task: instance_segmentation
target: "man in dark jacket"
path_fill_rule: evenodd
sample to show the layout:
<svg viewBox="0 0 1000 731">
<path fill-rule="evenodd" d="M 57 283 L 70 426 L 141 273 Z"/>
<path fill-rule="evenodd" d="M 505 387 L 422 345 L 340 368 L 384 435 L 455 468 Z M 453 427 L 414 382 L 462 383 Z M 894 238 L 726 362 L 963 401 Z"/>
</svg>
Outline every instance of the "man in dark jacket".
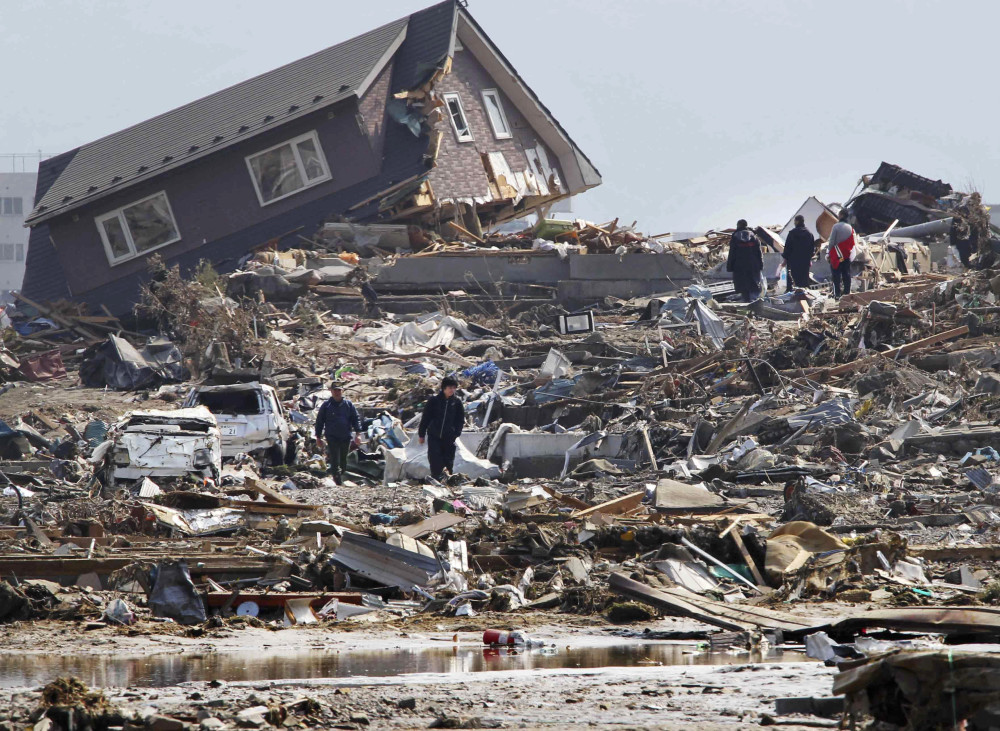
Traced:
<svg viewBox="0 0 1000 731">
<path fill-rule="evenodd" d="M 786 262 L 787 270 L 787 291 L 791 292 L 794 287 L 808 287 L 810 283 L 810 263 L 815 254 L 815 239 L 812 233 L 806 228 L 803 215 L 796 215 L 794 221 L 795 227 L 788 233 L 782 255 Z"/>
<path fill-rule="evenodd" d="M 317 446 L 322 449 L 325 439 L 327 450 L 328 471 L 332 474 L 337 485 L 343 484 L 343 477 L 347 467 L 347 457 L 351 444 L 359 441 L 362 428 L 358 412 L 352 402 L 344 398 L 342 387 L 336 383 L 331 386 L 332 397 L 322 404 L 318 412 L 315 427 Z"/>
<path fill-rule="evenodd" d="M 419 427 L 418 434 L 420 444 L 426 443 L 431 475 L 434 479 L 440 480 L 447 469 L 449 475 L 453 472 L 456 449 L 456 441 L 462 432 L 465 420 L 464 407 L 460 399 L 455 396 L 457 381 L 451 377 L 447 377 L 442 380 L 440 392 L 427 401 Z"/>
<path fill-rule="evenodd" d="M 738 221 L 737 229 L 731 237 L 727 263 L 727 271 L 732 272 L 734 288 L 745 302 L 752 302 L 760 298 L 762 290 L 763 255 L 761 242 L 754 232 L 749 229 L 746 220 L 742 219 Z"/>
</svg>

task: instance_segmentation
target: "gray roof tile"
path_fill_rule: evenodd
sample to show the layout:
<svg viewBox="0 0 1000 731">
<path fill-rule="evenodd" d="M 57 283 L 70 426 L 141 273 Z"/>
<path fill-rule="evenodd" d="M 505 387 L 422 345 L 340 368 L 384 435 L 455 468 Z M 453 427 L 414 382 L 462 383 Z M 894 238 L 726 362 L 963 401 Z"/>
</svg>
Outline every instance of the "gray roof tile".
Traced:
<svg viewBox="0 0 1000 731">
<path fill-rule="evenodd" d="M 157 174 L 172 165 L 181 164 L 236 139 L 246 139 L 287 121 L 290 114 L 300 114 L 336 102 L 363 91 L 361 87 L 399 41 L 410 20 L 406 17 L 128 128 L 82 146 L 28 216 L 27 223 L 37 222 L 60 210 L 128 186 L 142 178 Z"/>
</svg>

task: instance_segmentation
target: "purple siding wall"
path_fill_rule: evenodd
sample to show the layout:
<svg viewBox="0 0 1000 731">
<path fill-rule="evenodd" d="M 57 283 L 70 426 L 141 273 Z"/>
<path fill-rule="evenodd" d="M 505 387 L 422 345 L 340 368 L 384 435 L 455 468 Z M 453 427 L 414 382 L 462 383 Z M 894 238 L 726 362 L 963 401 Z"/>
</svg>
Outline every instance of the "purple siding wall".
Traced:
<svg viewBox="0 0 1000 731">
<path fill-rule="evenodd" d="M 174 257 L 360 182 L 378 174 L 381 165 L 368 140 L 367 132 L 359 124 L 357 103 L 351 101 L 315 113 L 289 123 L 283 127 L 110 197 L 51 222 L 50 230 L 57 257 L 64 270 L 73 295 L 79 295 L 117 279 L 146 271 L 147 257 L 138 257 L 111 268 L 95 222 L 95 217 L 161 190 L 167 193 L 181 237 L 180 241 L 158 250 L 164 258 Z M 317 132 L 331 172 L 330 180 L 263 207 L 259 203 L 245 160 L 246 156 L 312 130 Z"/>
<path fill-rule="evenodd" d="M 393 63 L 389 62 L 359 101 L 359 107 L 374 155 L 376 160 L 381 161 L 385 142 L 385 115 L 386 105 L 388 100 L 393 67 Z"/>
<path fill-rule="evenodd" d="M 496 140 L 484 106 L 481 92 L 485 89 L 497 89 L 497 83 L 468 50 L 455 52 L 451 73 L 445 76 L 434 88 L 439 94 L 454 92 L 459 94 L 474 138 L 472 142 L 458 143 L 450 119 L 446 116 L 438 126 L 444 133 L 436 167 L 430 179 L 436 198 L 479 197 L 489 195 L 488 178 L 480 155 L 490 152 L 502 152 L 512 172 L 521 172 L 529 168 L 524 150 L 542 144 L 536 132 L 501 91 L 501 102 L 513 136 L 509 139 Z M 546 147 L 550 166 L 563 178 L 555 155 Z"/>
</svg>

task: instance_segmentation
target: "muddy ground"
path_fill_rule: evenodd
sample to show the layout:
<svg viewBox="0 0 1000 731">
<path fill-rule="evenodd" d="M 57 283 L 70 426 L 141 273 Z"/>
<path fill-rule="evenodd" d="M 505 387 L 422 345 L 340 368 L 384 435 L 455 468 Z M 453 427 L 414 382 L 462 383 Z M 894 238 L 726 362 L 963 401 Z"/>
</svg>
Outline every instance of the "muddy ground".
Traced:
<svg viewBox="0 0 1000 731">
<path fill-rule="evenodd" d="M 481 653 L 479 628 L 502 618 L 477 617 L 475 622 L 447 619 L 370 627 L 345 624 L 274 631 L 265 628 L 221 629 L 206 637 L 189 637 L 182 630 L 162 632 L 154 627 L 93 629 L 57 623 L 25 623 L 6 627 L 0 637 L 0 685 L 9 685 L 18 668 L 53 665 L 55 655 L 98 662 L 150 659 L 166 656 L 183 663 L 194 663 L 210 655 L 258 658 L 324 652 L 345 658 L 356 652 L 387 669 L 395 656 L 427 650 L 455 655 L 456 665 L 448 672 L 415 672 L 395 676 L 391 670 L 362 677 L 178 682 L 167 687 L 121 687 L 111 682 L 103 689 L 108 700 L 128 715 L 162 714 L 195 724 L 208 717 L 221 719 L 229 727 L 252 727 L 252 719 L 237 720 L 239 712 L 262 705 L 284 710 L 286 728 L 301 725 L 330 728 L 424 728 L 443 721 L 468 727 L 521 727 L 584 728 L 600 725 L 640 728 L 726 728 L 759 726 L 770 721 L 776 697 L 829 695 L 832 670 L 814 662 L 753 663 L 760 655 L 732 654 L 710 659 L 731 665 L 656 665 L 598 668 L 560 667 L 509 669 L 518 662 L 496 657 L 489 672 L 463 672 L 461 658 Z M 562 618 L 558 625 L 541 622 L 530 628 L 531 634 L 555 645 L 549 652 L 566 657 L 583 648 L 597 649 L 640 641 L 622 634 L 699 631 L 705 628 L 687 620 L 667 619 L 625 626 L 611 626 L 593 618 Z M 0 687 L 0 719 L 16 729 L 24 726 L 40 701 L 39 686 Z M 834 723 L 814 718 L 781 717 L 783 728 L 813 728 Z M 691 643 L 680 645 L 685 664 L 711 661 Z"/>
</svg>

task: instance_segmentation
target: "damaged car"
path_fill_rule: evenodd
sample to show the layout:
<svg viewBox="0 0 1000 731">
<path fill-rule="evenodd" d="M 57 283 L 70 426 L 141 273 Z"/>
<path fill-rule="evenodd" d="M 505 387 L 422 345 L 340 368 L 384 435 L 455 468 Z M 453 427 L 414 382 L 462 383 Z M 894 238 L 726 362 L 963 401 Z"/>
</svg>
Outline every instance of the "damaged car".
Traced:
<svg viewBox="0 0 1000 731">
<path fill-rule="evenodd" d="M 295 441 L 284 409 L 273 387 L 257 382 L 195 387 L 185 400 L 184 407 L 206 407 L 216 418 L 221 436 L 222 454 L 224 458 L 231 458 L 243 453 L 266 459 L 273 465 L 287 464 L 294 459 Z"/>
<path fill-rule="evenodd" d="M 136 411 L 127 415 L 117 423 L 109 433 L 109 438 L 94 451 L 91 462 L 105 465 L 106 485 L 130 484 L 146 478 L 170 478 L 191 475 L 218 480 L 221 470 L 222 449 L 219 429 L 215 417 L 206 407 L 181 408 L 174 411 Z"/>
</svg>

